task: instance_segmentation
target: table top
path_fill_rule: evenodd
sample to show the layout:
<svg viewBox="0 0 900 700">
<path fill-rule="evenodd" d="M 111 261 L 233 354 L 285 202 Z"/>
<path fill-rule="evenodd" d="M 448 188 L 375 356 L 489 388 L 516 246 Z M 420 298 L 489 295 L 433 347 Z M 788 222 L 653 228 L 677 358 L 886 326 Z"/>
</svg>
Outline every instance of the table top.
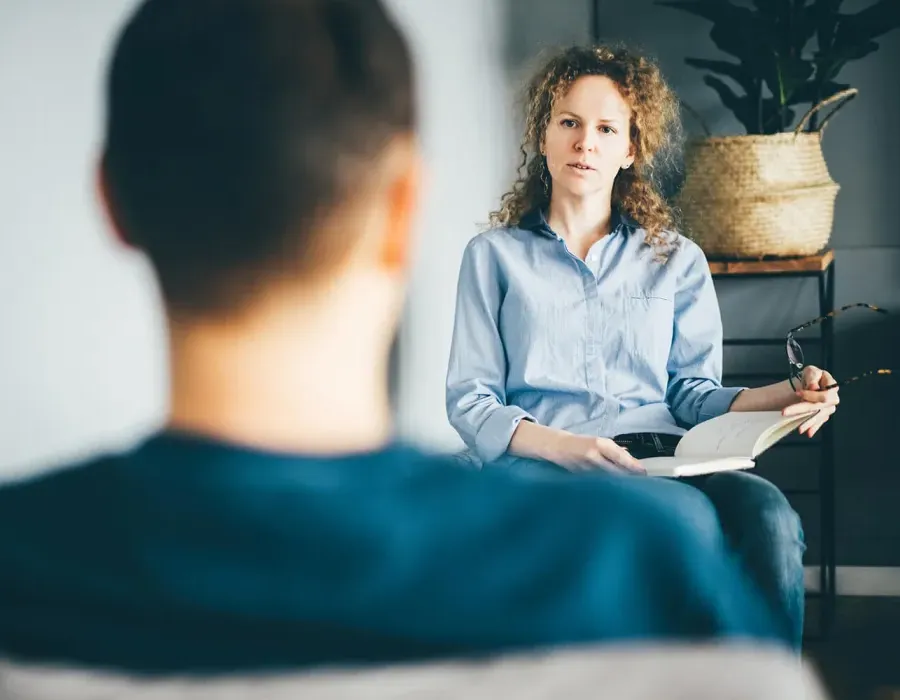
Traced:
<svg viewBox="0 0 900 700">
<path fill-rule="evenodd" d="M 746 260 L 736 259 L 720 259 L 712 258 L 708 260 L 712 275 L 717 276 L 735 275 L 784 274 L 803 272 L 807 273 L 824 272 L 834 261 L 834 252 L 832 248 L 827 248 L 814 255 L 798 257 L 751 259 Z"/>
</svg>

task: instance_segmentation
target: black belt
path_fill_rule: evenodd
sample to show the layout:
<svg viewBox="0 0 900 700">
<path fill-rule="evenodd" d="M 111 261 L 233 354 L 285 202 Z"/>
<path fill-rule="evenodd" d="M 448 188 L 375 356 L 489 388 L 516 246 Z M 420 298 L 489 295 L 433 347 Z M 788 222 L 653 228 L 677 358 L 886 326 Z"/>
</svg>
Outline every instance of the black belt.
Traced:
<svg viewBox="0 0 900 700">
<path fill-rule="evenodd" d="M 665 456 L 674 456 L 676 447 L 682 436 L 659 433 L 628 433 L 615 436 L 613 439 L 615 443 L 625 448 L 637 459 Z"/>
</svg>

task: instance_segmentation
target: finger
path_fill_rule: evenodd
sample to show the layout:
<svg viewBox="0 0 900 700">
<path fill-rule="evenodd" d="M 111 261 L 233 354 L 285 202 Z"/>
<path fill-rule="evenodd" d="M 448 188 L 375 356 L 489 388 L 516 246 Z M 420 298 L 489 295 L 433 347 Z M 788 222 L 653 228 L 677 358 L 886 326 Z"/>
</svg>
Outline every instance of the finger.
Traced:
<svg viewBox="0 0 900 700">
<path fill-rule="evenodd" d="M 789 405 L 782 410 L 782 415 L 787 416 L 797 416 L 814 411 L 818 410 L 823 407 L 821 403 L 814 403 L 803 401 Z"/>
<path fill-rule="evenodd" d="M 623 451 L 618 460 L 619 465 L 628 470 L 637 473 L 646 474 L 646 469 L 639 461 L 626 451 Z"/>
<path fill-rule="evenodd" d="M 837 383 L 835 379 L 829 371 L 823 370 L 821 375 L 819 379 L 818 387 L 828 386 L 828 385 Z"/>
<path fill-rule="evenodd" d="M 801 402 L 816 404 L 835 405 L 839 402 L 838 394 L 836 389 L 826 391 L 806 390 L 797 391 L 797 395 L 801 400 Z"/>
<path fill-rule="evenodd" d="M 820 382 L 823 372 L 824 371 L 814 365 L 809 365 L 804 368 L 802 374 L 802 380 L 804 387 L 811 389 L 816 388 L 820 386 Z"/>
<path fill-rule="evenodd" d="M 798 432 L 801 434 L 808 433 L 809 430 L 822 422 L 822 419 L 818 418 L 818 413 L 816 416 L 806 421 L 799 427 Z"/>
<path fill-rule="evenodd" d="M 628 471 L 639 473 L 646 473 L 646 469 L 641 465 L 639 461 L 635 458 L 624 448 L 615 445 L 603 456 L 612 461 L 619 467 Z"/>
<path fill-rule="evenodd" d="M 809 437 L 812 437 L 824 423 L 828 421 L 830 417 L 835 411 L 835 407 L 827 407 L 818 412 L 808 420 L 803 423 L 798 431 L 800 434 L 807 433 Z"/>
<path fill-rule="evenodd" d="M 622 468 L 613 461 L 609 459 L 600 451 L 591 451 L 579 466 L 579 471 L 594 471 L 601 469 L 612 472 L 621 472 Z"/>
<path fill-rule="evenodd" d="M 807 436 L 811 438 L 829 419 L 830 413 L 824 415 L 820 418 L 811 426 L 807 432 Z"/>
<path fill-rule="evenodd" d="M 609 460 L 605 460 L 597 463 L 596 467 L 617 474 L 630 474 L 634 473 L 632 469 Z"/>
<path fill-rule="evenodd" d="M 824 424 L 827 421 L 824 421 L 818 425 L 815 426 L 811 429 L 809 433 L 809 437 L 812 438 L 819 430 Z"/>
</svg>

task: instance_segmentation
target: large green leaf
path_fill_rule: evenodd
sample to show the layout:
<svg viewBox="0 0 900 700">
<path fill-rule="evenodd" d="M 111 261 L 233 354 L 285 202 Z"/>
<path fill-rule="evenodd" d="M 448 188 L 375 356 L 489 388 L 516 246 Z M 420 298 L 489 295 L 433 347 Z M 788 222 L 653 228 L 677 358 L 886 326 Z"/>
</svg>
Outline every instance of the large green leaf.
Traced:
<svg viewBox="0 0 900 700">
<path fill-rule="evenodd" d="M 759 129 L 758 119 L 754 107 L 756 101 L 747 96 L 740 96 L 735 93 L 730 86 L 720 79 L 711 75 L 704 75 L 704 82 L 716 91 L 725 107 L 732 111 L 737 119 L 743 124 L 748 133 L 756 133 Z"/>
<path fill-rule="evenodd" d="M 900 3 L 896 0 L 877 0 L 874 4 L 855 14 L 850 15 L 840 14 L 836 40 L 843 40 L 849 43 L 860 44 L 871 40 L 900 27 Z"/>
<path fill-rule="evenodd" d="M 743 88 L 746 94 L 751 95 L 756 91 L 756 83 L 753 76 L 740 64 L 724 61 L 712 60 L 687 57 L 684 62 L 689 65 L 698 69 L 707 70 L 730 78 Z"/>
<path fill-rule="evenodd" d="M 727 83 L 712 75 L 705 75 L 703 81 L 717 92 L 722 102 L 744 126 L 748 134 L 776 133 L 783 130 L 792 123 L 795 117 L 794 111 L 789 108 L 784 108 L 773 98 L 759 99 L 745 95 L 737 95 Z"/>
<path fill-rule="evenodd" d="M 879 45 L 876 41 L 866 40 L 857 42 L 841 36 L 839 27 L 834 43 L 830 51 L 817 56 L 817 63 L 821 59 L 825 59 L 827 62 L 836 66 L 836 70 L 840 70 L 844 63 L 854 60 L 858 60 L 878 50 Z M 832 78 L 836 77 L 837 72 L 832 71 L 828 77 Z"/>
<path fill-rule="evenodd" d="M 682 10 L 712 22 L 710 37 L 718 49 L 737 61 L 687 58 L 688 65 L 717 74 L 704 76 L 704 81 L 718 93 L 724 105 L 733 112 L 750 133 L 769 133 L 787 128 L 795 117 L 791 106 L 813 103 L 847 87 L 836 79 L 846 63 L 863 58 L 879 48 L 874 39 L 900 26 L 900 0 L 871 0 L 869 7 L 855 14 L 843 14 L 839 11 L 844 0 L 742 0 L 737 4 L 731 0 L 655 0 L 657 5 Z M 817 37 L 818 51 L 811 56 L 806 51 L 812 36 Z M 740 96 L 728 83 L 715 76 L 727 77 L 746 93 Z"/>
<path fill-rule="evenodd" d="M 682 10 L 705 18 L 713 23 L 710 34 L 711 39 L 720 50 L 738 59 L 748 74 L 755 77 L 770 76 L 773 80 L 776 73 L 773 64 L 773 57 L 777 47 L 770 42 L 773 35 L 773 24 L 759 13 L 745 7 L 736 6 L 727 0 L 659 0 L 656 4 Z"/>
<path fill-rule="evenodd" d="M 744 8 L 739 8 L 731 4 L 730 0 L 658 0 L 655 4 L 685 11 L 707 19 L 715 23 L 723 20 L 736 10 L 741 10 Z"/>
<path fill-rule="evenodd" d="M 818 44 L 820 52 L 829 50 L 833 42 L 837 26 L 840 6 L 843 0 L 815 0 L 814 4 L 806 11 L 815 25 Z"/>
<path fill-rule="evenodd" d="M 802 0 L 793 6 L 788 29 L 786 33 L 788 37 L 788 46 L 792 55 L 801 56 L 811 40 L 815 36 L 817 28 L 817 22 L 813 7 L 806 4 L 806 0 Z"/>
<path fill-rule="evenodd" d="M 788 107 L 784 107 L 773 100 L 764 100 L 763 105 L 763 133 L 770 134 L 781 132 L 791 127 L 796 117 L 796 112 Z"/>
<path fill-rule="evenodd" d="M 812 7 L 807 5 L 807 0 L 752 0 L 759 17 L 765 25 L 769 43 L 776 47 L 779 54 L 799 56 L 815 33 L 816 27 L 815 15 L 811 11 Z"/>
<path fill-rule="evenodd" d="M 758 53 L 759 37 L 764 38 L 766 33 L 758 30 L 765 30 L 765 25 L 756 14 L 747 8 L 734 5 L 728 0 L 658 0 L 657 5 L 679 9 L 702 17 L 713 22 L 711 36 L 718 47 L 725 52 L 744 60 Z"/>
<path fill-rule="evenodd" d="M 760 78 L 773 75 L 774 71 L 773 65 L 775 48 L 768 40 L 769 34 L 762 29 L 758 20 L 751 15 L 748 19 L 731 18 L 727 21 L 720 22 L 714 25 L 710 33 L 710 38 L 720 50 L 737 58 L 749 73 Z"/>
<path fill-rule="evenodd" d="M 766 81 L 774 97 L 783 105 L 789 104 L 795 92 L 811 78 L 815 69 L 813 62 L 799 57 L 789 56 L 781 56 L 775 55 L 773 63 L 774 71 L 773 82 Z"/>
<path fill-rule="evenodd" d="M 753 0 L 754 7 L 762 14 L 774 18 L 778 16 L 780 12 L 783 12 L 785 7 L 789 7 L 790 3 L 783 0 Z"/>
</svg>

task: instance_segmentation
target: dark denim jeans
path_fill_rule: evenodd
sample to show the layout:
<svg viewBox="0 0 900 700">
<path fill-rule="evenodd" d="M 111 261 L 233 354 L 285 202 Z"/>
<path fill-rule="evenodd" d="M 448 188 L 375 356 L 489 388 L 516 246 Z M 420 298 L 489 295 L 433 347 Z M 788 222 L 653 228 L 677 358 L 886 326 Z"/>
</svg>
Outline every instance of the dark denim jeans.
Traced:
<svg viewBox="0 0 900 700">
<path fill-rule="evenodd" d="M 724 535 L 741 560 L 748 574 L 752 578 L 790 630 L 791 643 L 798 653 L 802 644 L 805 591 L 802 559 L 806 548 L 800 519 L 780 490 L 770 482 L 752 473 L 741 471 L 731 471 L 679 480 L 684 483 L 702 491 L 712 503 L 718 515 Z"/>
<path fill-rule="evenodd" d="M 799 653 L 802 647 L 805 595 L 803 557 L 806 547 L 800 519 L 778 487 L 753 473 L 741 470 L 681 479 L 652 479 L 659 500 L 675 511 L 682 520 L 689 522 L 699 541 L 714 542 L 723 538 L 736 555 L 746 574 L 766 598 L 794 650 Z M 568 473 L 559 467 L 543 462 L 508 457 L 497 464 L 526 476 L 552 478 L 559 478 Z M 623 475 L 623 478 L 648 478 Z"/>
</svg>

